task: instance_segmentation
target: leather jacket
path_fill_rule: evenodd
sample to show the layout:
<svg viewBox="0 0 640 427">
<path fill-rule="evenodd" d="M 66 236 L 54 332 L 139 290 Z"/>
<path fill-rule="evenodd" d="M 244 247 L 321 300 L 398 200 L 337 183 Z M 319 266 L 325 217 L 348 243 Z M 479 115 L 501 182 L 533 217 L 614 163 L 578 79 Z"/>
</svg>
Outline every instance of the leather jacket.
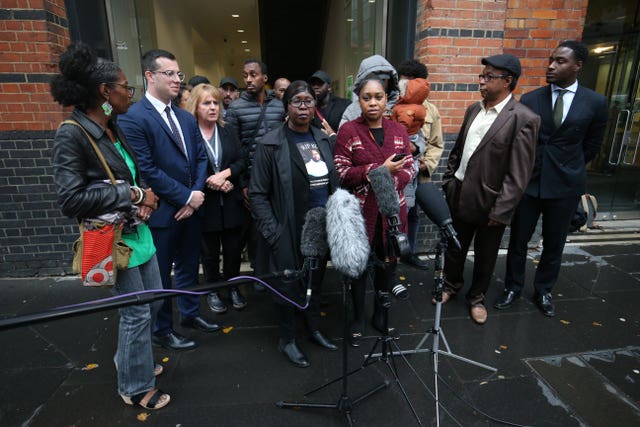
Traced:
<svg viewBox="0 0 640 427">
<path fill-rule="evenodd" d="M 64 214 L 69 217 L 82 218 L 91 218 L 106 213 L 118 210 L 127 212 L 132 209 L 130 187 L 136 184 L 124 159 L 106 134 L 105 129 L 90 119 L 85 113 L 76 108 L 70 118 L 81 125 L 95 141 L 117 181 L 122 180 L 115 185 L 100 186 L 90 185 L 103 180 L 110 182 L 109 178 L 92 146 L 81 129 L 73 124 L 62 124 L 58 129 L 54 138 L 53 157 L 54 181 L 59 203 Z M 141 177 L 134 153 L 127 143 L 122 132 L 113 119 L 110 124 L 112 130 L 136 164 L 137 178 L 140 187 L 146 187 Z"/>
</svg>

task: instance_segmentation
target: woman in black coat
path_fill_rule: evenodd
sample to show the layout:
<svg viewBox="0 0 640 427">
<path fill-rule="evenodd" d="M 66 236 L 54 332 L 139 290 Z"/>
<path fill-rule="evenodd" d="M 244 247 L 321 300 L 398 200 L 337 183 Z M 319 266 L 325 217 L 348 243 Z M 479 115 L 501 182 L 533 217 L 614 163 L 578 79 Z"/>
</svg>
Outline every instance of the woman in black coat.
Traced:
<svg viewBox="0 0 640 427">
<path fill-rule="evenodd" d="M 317 207 L 324 207 L 330 194 L 337 188 L 338 180 L 333 164 L 333 156 L 329 138 L 323 133 L 310 125 L 315 113 L 315 97 L 313 89 L 305 81 L 294 81 L 284 94 L 283 100 L 289 119 L 284 125 L 264 136 L 256 147 L 249 190 L 252 211 L 259 234 L 256 255 L 256 273 L 262 274 L 289 269 L 299 270 L 303 264 L 303 258 L 300 252 L 301 232 L 307 210 Z M 295 342 L 295 308 L 280 299 L 275 300 L 280 329 L 279 350 L 284 353 L 293 364 L 300 367 L 306 367 L 310 364 Z M 309 307 L 303 312 L 313 341 L 326 349 L 333 350 L 338 349 L 319 330 L 319 294 L 327 259 L 319 262 L 321 268 L 313 273 L 312 296 Z M 299 301 L 303 291 L 301 281 L 288 282 L 276 280 L 271 284 L 289 297 Z"/>
<path fill-rule="evenodd" d="M 200 129 L 209 160 L 205 194 L 202 248 L 202 263 L 206 282 L 215 282 L 229 279 L 238 275 L 240 270 L 242 246 L 242 229 L 248 219 L 248 214 L 243 205 L 242 185 L 240 181 L 247 168 L 247 155 L 234 133 L 225 128 L 222 116 L 222 96 L 218 88 L 208 84 L 200 84 L 193 89 L 187 102 L 186 109 L 195 117 Z M 207 299 L 210 308 L 213 312 L 221 314 L 227 311 L 226 305 L 220 297 L 219 292 L 215 291 L 209 294 Z M 239 311 L 246 306 L 246 301 L 236 286 L 231 286 L 229 291 L 233 307 Z M 221 274 L 219 263 L 221 245 L 223 258 L 223 270 Z"/>
</svg>

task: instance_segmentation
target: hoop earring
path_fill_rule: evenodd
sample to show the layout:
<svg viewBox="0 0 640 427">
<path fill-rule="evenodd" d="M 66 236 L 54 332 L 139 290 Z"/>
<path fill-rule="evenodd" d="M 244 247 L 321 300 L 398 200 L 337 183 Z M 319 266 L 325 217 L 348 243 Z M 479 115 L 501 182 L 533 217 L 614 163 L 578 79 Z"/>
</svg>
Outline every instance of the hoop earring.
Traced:
<svg viewBox="0 0 640 427">
<path fill-rule="evenodd" d="M 113 108 L 114 107 L 110 104 L 108 98 L 101 106 L 102 109 L 105 115 L 108 117 L 112 114 Z"/>
</svg>

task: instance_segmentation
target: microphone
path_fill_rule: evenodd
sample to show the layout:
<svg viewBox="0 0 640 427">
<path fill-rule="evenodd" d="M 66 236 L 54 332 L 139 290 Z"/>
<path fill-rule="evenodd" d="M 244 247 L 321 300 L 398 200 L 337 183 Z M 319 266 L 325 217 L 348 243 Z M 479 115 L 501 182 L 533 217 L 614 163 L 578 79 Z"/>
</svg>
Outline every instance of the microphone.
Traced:
<svg viewBox="0 0 640 427">
<path fill-rule="evenodd" d="M 399 218 L 400 210 L 399 198 L 395 188 L 394 181 L 388 169 L 384 166 L 380 166 L 369 173 L 369 179 L 373 190 L 376 196 L 380 213 L 386 218 L 389 232 L 389 236 L 395 250 L 395 254 L 402 258 L 410 256 L 411 250 L 407 236 L 399 231 L 399 227 L 401 223 Z"/>
<path fill-rule="evenodd" d="M 306 296 L 308 302 L 310 301 L 312 292 L 311 281 L 312 272 L 318 269 L 318 261 L 326 256 L 328 249 L 326 227 L 326 210 L 322 207 L 316 207 L 307 211 L 301 234 L 301 243 L 300 250 L 305 259 L 304 265 L 302 269 L 303 273 L 308 266 L 309 274 Z"/>
<path fill-rule="evenodd" d="M 332 264 L 340 273 L 351 278 L 358 278 L 363 274 L 367 267 L 370 251 L 370 247 L 364 220 L 358 199 L 347 191 L 339 188 L 330 196 L 326 205 L 326 225 L 328 245 L 331 251 Z"/>
<path fill-rule="evenodd" d="M 418 185 L 415 194 L 416 202 L 425 213 L 430 220 L 439 227 L 443 233 L 448 239 L 452 240 L 458 249 L 461 250 L 461 245 L 457 238 L 457 234 L 452 224 L 451 214 L 443 193 L 431 183 L 427 182 Z"/>
</svg>

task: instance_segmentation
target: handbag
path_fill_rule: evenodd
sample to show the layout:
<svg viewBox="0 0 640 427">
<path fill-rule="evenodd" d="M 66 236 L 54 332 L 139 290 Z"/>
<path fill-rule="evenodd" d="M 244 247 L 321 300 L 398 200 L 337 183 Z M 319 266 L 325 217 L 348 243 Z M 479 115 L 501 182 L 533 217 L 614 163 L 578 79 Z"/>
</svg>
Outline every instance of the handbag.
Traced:
<svg viewBox="0 0 640 427">
<path fill-rule="evenodd" d="M 113 222 L 97 219 L 82 219 L 79 223 L 80 236 L 73 245 L 74 254 L 72 268 L 74 273 L 80 274 L 83 286 L 92 287 L 111 287 L 116 284 L 117 270 L 127 269 L 132 250 L 122 239 L 123 221 L 118 219 Z M 93 148 L 107 174 L 112 185 L 116 185 L 116 180 L 103 155 L 95 142 L 84 128 L 74 120 L 65 120 L 61 124 L 71 124 L 79 127 L 83 132 Z"/>
</svg>

